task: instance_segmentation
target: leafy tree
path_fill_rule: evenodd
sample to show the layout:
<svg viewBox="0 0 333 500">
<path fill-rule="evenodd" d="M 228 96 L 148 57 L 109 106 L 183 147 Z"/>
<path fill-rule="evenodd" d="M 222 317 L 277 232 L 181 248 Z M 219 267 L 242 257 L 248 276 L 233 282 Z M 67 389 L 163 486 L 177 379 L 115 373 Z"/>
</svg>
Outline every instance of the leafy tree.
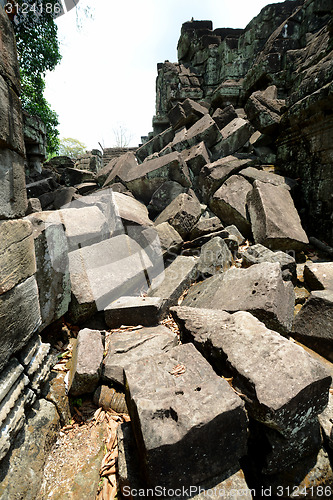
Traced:
<svg viewBox="0 0 333 500">
<path fill-rule="evenodd" d="M 85 144 L 84 144 L 78 140 L 73 138 L 64 138 L 60 140 L 59 153 L 61 155 L 67 156 L 73 159 L 77 158 L 77 157 L 86 152 L 86 148 Z"/>
<path fill-rule="evenodd" d="M 16 37 L 22 85 L 22 100 L 23 108 L 30 114 L 39 116 L 44 122 L 46 126 L 48 139 L 47 149 L 49 154 L 57 152 L 59 144 L 59 134 L 57 127 L 59 123 L 57 114 L 53 111 L 43 95 L 45 88 L 45 72 L 48 70 L 52 71 L 61 60 L 55 18 L 62 6 L 57 0 L 24 0 L 15 16 L 13 25 Z"/>
</svg>

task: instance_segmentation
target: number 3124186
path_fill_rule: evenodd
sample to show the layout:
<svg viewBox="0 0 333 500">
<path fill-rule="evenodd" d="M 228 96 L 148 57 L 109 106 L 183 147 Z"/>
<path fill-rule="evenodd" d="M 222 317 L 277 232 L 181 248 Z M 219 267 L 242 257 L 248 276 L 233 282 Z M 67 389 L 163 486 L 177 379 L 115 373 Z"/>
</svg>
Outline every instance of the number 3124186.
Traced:
<svg viewBox="0 0 333 500">
<path fill-rule="evenodd" d="M 9 14 L 14 14 L 18 13 L 27 14 L 31 12 L 38 14 L 42 14 L 43 12 L 49 14 L 57 15 L 62 12 L 62 8 L 60 3 L 56 3 L 54 4 L 46 2 L 46 3 L 41 2 L 39 3 L 36 2 L 31 4 L 29 3 L 23 3 L 25 2 L 19 4 L 15 2 L 8 2 L 5 6 L 5 11 Z"/>
</svg>

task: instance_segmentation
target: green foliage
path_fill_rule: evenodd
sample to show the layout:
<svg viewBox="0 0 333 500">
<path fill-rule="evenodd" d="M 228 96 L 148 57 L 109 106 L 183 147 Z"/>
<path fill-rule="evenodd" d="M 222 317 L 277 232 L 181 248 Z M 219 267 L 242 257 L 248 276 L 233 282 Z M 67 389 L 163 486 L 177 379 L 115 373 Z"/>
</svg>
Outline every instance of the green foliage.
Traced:
<svg viewBox="0 0 333 500">
<path fill-rule="evenodd" d="M 63 138 L 60 142 L 59 150 L 58 150 L 60 155 L 67 156 L 73 159 L 75 159 L 86 152 L 86 148 L 85 144 L 76 139 L 72 138 Z"/>
<path fill-rule="evenodd" d="M 59 123 L 57 114 L 53 111 L 43 95 L 45 88 L 45 74 L 47 70 L 52 71 L 60 61 L 59 43 L 57 35 L 57 27 L 54 20 L 54 14 L 59 8 L 58 0 L 48 0 L 48 4 L 54 6 L 47 11 L 44 0 L 26 0 L 15 17 L 13 25 L 16 36 L 18 54 L 22 83 L 22 100 L 23 108 L 30 114 L 39 116 L 44 122 L 46 126 L 48 141 L 47 150 L 49 154 L 57 152 L 59 145 L 59 134 L 57 127 Z"/>
</svg>

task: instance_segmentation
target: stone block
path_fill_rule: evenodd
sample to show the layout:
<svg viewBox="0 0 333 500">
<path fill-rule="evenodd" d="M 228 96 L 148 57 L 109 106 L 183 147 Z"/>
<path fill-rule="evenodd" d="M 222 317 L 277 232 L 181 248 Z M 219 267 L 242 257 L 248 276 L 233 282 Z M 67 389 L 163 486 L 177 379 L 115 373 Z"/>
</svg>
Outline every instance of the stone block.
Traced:
<svg viewBox="0 0 333 500">
<path fill-rule="evenodd" d="M 92 172 L 88 170 L 84 170 L 73 168 L 69 168 L 67 167 L 62 170 L 61 179 L 61 183 L 65 184 L 67 186 L 75 186 L 75 185 L 83 183 L 83 182 L 95 180 L 95 174 Z"/>
<path fill-rule="evenodd" d="M 12 410 L 20 399 L 22 399 L 27 386 L 29 382 L 29 380 L 27 376 L 23 374 L 15 383 L 10 389 L 3 400 L 1 401 L 0 406 L 0 428 L 4 426 L 7 418 L 10 414 Z"/>
<path fill-rule="evenodd" d="M 54 196 L 53 205 L 55 210 L 62 209 L 60 208 L 64 207 L 73 201 L 74 198 L 77 191 L 75 187 L 61 187 L 54 191 Z"/>
<path fill-rule="evenodd" d="M 29 278 L 12 289 L 0 296 L 0 327 L 2 332 L 0 346 L 0 370 L 3 369 L 11 355 L 21 349 L 41 324 L 41 320 L 39 304 L 37 283 L 34 276 Z"/>
<path fill-rule="evenodd" d="M 258 181 L 255 181 L 253 190 L 248 195 L 247 201 L 253 235 L 256 243 L 260 243 L 265 246 L 273 250 L 301 250 L 305 248 L 308 243 L 308 238 L 301 225 L 300 219 L 289 191 L 281 187 Z"/>
<path fill-rule="evenodd" d="M 60 427 L 59 417 L 55 406 L 50 402 L 40 399 L 28 414 L 26 424 L 15 440 L 15 445 L 10 455 L 3 460 L 0 467 L 0 477 L 3 479 L 0 485 L 0 497 L 5 499 L 14 498 L 23 498 L 30 500 L 37 498 L 40 488 L 43 475 L 44 466 L 51 448 L 57 437 Z"/>
<path fill-rule="evenodd" d="M 138 159 L 142 162 L 153 154 L 160 151 L 170 143 L 174 138 L 174 130 L 170 127 L 155 135 L 136 150 L 135 154 Z M 167 120 L 166 126 L 170 125 L 168 120 Z"/>
<path fill-rule="evenodd" d="M 191 146 L 203 141 L 208 148 L 210 148 L 216 144 L 221 139 L 221 135 L 220 131 L 215 122 L 210 116 L 209 114 L 205 114 L 202 118 L 195 123 L 187 132 L 186 137 L 187 143 Z"/>
<path fill-rule="evenodd" d="M 319 421 L 322 431 L 325 442 L 333 450 L 333 395 L 330 390 L 329 397 L 329 401 L 327 406 L 324 410 L 318 417 Z"/>
<path fill-rule="evenodd" d="M 23 123 L 21 102 L 17 94 L 6 82 L 2 75 L 0 73 L 0 93 L 1 97 L 0 116 L 0 147 L 11 149 L 23 157 L 25 154 L 25 150 L 23 132 Z M 0 68 L 1 66 L 1 57 L 0 55 Z"/>
<path fill-rule="evenodd" d="M 8 149 L 0 149 L 0 176 L 1 180 L 0 189 L 0 219 L 9 219 L 21 217 L 25 215 L 27 207 L 27 198 L 25 181 L 24 158 L 17 153 Z"/>
<path fill-rule="evenodd" d="M 254 131 L 252 125 L 246 120 L 239 117 L 234 119 L 227 125 L 221 130 L 222 140 L 219 141 L 212 150 L 213 159 L 222 158 L 220 157 L 231 155 L 240 150 L 247 142 L 251 136 Z"/>
<path fill-rule="evenodd" d="M 322 291 L 313 291 L 297 315 L 294 322 L 294 336 L 297 339 L 331 361 L 333 361 L 333 290 L 324 290 Z"/>
<path fill-rule="evenodd" d="M 147 208 L 154 214 L 158 214 L 164 210 L 177 196 L 183 193 L 187 193 L 189 189 L 185 187 L 174 181 L 166 181 L 154 192 Z"/>
<path fill-rule="evenodd" d="M 28 204 L 26 212 L 26 215 L 29 215 L 33 213 L 40 212 L 42 211 L 42 207 L 39 199 L 37 198 L 29 198 L 28 200 Z"/>
<path fill-rule="evenodd" d="M 227 382 L 216 375 L 211 367 L 192 345 L 180 345 L 161 355 L 142 359 L 125 370 L 128 406 L 141 461 L 144 465 L 147 481 L 150 486 L 162 486 L 170 488 L 186 487 L 200 483 L 233 467 L 246 452 L 247 428 L 247 418 L 240 398 L 232 391 Z"/>
<path fill-rule="evenodd" d="M 197 198 L 184 193 L 177 196 L 160 214 L 155 221 L 155 225 L 158 225 L 164 222 L 167 222 L 176 229 L 182 238 L 185 239 L 200 218 L 201 212 L 201 207 Z"/>
<path fill-rule="evenodd" d="M 233 260 L 232 255 L 225 241 L 220 237 L 214 237 L 209 241 L 202 246 L 201 251 L 200 257 L 197 268 L 199 275 L 203 278 L 214 275 L 218 273 L 222 273 L 231 267 Z"/>
<path fill-rule="evenodd" d="M 21 282 L 25 280 L 36 272 L 36 266 L 34 248 L 32 233 L 32 228 L 29 222 L 21 220 L 15 221 L 6 221 L 0 222 L 0 252 L 1 258 L 0 281 L 0 294 L 5 293 Z"/>
<path fill-rule="evenodd" d="M 285 101 L 277 99 L 277 94 L 270 91 L 270 87 L 264 91 L 255 91 L 249 98 L 245 106 L 245 110 L 250 121 L 260 132 L 267 134 L 276 134 L 281 118 L 281 110 L 285 104 Z"/>
<path fill-rule="evenodd" d="M 252 186 L 248 181 L 239 175 L 234 175 L 227 179 L 224 183 L 215 193 L 211 199 L 210 204 L 210 208 L 219 218 L 225 225 L 234 225 L 239 229 L 241 233 L 248 237 L 251 235 L 251 227 L 250 222 L 247 216 L 247 194 L 252 191 Z"/>
<path fill-rule="evenodd" d="M 261 182 L 268 183 L 276 186 L 280 186 L 290 191 L 297 185 L 297 181 L 271 172 L 267 172 L 254 167 L 247 167 L 239 173 L 244 177 L 250 182 L 252 183 L 257 180 Z"/>
<path fill-rule="evenodd" d="M 249 247 L 242 254 L 242 263 L 243 267 L 250 267 L 251 265 L 258 264 L 264 262 L 269 262 L 273 263 L 276 262 L 280 263 L 281 269 L 284 279 L 291 279 L 295 282 L 297 281 L 296 262 L 294 258 L 286 253 L 281 251 L 276 251 L 274 252 L 260 244 L 256 244 Z"/>
<path fill-rule="evenodd" d="M 49 214 L 45 212 L 26 217 L 31 223 L 33 231 L 34 244 L 37 268 L 36 278 L 39 294 L 40 309 L 42 322 L 40 330 L 43 330 L 47 326 L 61 317 L 67 312 L 71 298 L 71 291 L 67 240 L 62 222 L 49 222 Z"/>
<path fill-rule="evenodd" d="M 168 117 L 173 129 L 176 130 L 184 126 L 189 127 L 209 112 L 207 109 L 191 99 L 187 98 L 181 104 L 179 103 L 170 110 Z"/>
<path fill-rule="evenodd" d="M 116 383 L 124 386 L 124 370 L 133 366 L 140 360 L 152 356 L 154 357 L 170 350 L 178 344 L 178 336 L 162 324 L 154 327 L 146 328 L 137 331 L 125 332 L 114 332 L 110 337 L 107 347 L 107 355 L 104 361 L 103 368 L 103 379 L 109 382 Z"/>
<path fill-rule="evenodd" d="M 125 398 L 125 394 L 122 392 L 118 392 L 113 388 L 106 385 L 100 385 L 96 390 L 93 397 L 93 401 L 96 406 L 101 407 L 106 411 L 111 409 L 118 413 L 128 414 L 128 411 Z"/>
<path fill-rule="evenodd" d="M 69 424 L 72 417 L 70 408 L 70 404 L 68 396 L 66 392 L 66 387 L 65 378 L 68 374 L 63 372 L 58 372 L 52 371 L 50 375 L 49 379 L 46 384 L 44 394 L 46 400 L 51 402 L 56 408 L 60 418 L 61 425 L 63 426 Z"/>
<path fill-rule="evenodd" d="M 57 187 L 57 185 L 53 177 L 50 177 L 33 182 L 32 182 L 26 185 L 27 192 L 27 196 L 30 198 L 38 198 L 44 194 L 49 192 L 53 190 Z"/>
<path fill-rule="evenodd" d="M 155 190 L 162 185 L 165 181 L 171 180 L 177 182 L 185 187 L 190 187 L 191 183 L 187 166 L 179 153 L 175 151 L 175 152 L 147 161 L 145 161 L 135 169 L 131 171 L 131 173 L 127 178 L 126 185 L 129 190 L 133 193 L 135 197 L 148 204 Z"/>
<path fill-rule="evenodd" d="M 138 164 L 135 156 L 133 152 L 128 152 L 118 158 L 110 161 L 109 164 L 100 171 L 98 173 L 97 181 L 105 187 L 118 182 L 124 183 L 127 179 L 130 172 L 138 167 Z M 101 182 L 105 177 L 104 183 Z"/>
<path fill-rule="evenodd" d="M 145 205 L 141 203 L 137 200 L 125 194 L 121 193 L 113 192 L 112 197 L 116 217 L 120 217 L 121 220 L 124 225 L 125 226 L 133 224 L 143 226 L 152 226 L 153 224 L 149 217 L 148 211 Z"/>
<path fill-rule="evenodd" d="M 222 109 L 217 107 L 212 116 L 220 130 L 224 128 L 226 126 L 233 120 L 238 117 L 238 116 L 233 106 L 231 104 Z"/>
<path fill-rule="evenodd" d="M 162 314 L 163 299 L 156 297 L 129 297 L 123 296 L 118 299 L 105 308 L 104 311 L 105 322 L 109 328 L 116 328 L 122 325 L 141 325 L 149 327 L 158 323 Z"/>
<path fill-rule="evenodd" d="M 73 355 L 68 383 L 69 389 L 69 394 L 72 396 L 78 396 L 87 393 L 94 392 L 98 384 L 101 375 L 104 349 L 103 345 L 101 332 L 96 330 L 92 330 L 85 328 L 78 333 L 77 342 L 73 350 Z"/>
<path fill-rule="evenodd" d="M 293 314 L 295 299 L 292 283 L 283 281 L 279 263 L 260 263 L 247 269 L 231 268 L 222 275 L 216 275 L 201 282 L 192 287 L 183 302 L 184 306 L 223 310 L 228 312 L 247 311 L 254 315 L 268 327 L 283 333 L 288 333 L 291 329 L 293 321 Z"/>
<path fill-rule="evenodd" d="M 192 148 L 183 150 L 181 153 L 183 159 L 189 168 L 195 176 L 199 175 L 201 168 L 205 166 L 209 161 L 209 155 L 208 151 L 204 142 L 200 142 L 199 144 L 192 146 Z"/>
<path fill-rule="evenodd" d="M 228 156 L 211 163 L 209 163 L 201 169 L 198 180 L 198 188 L 201 193 L 204 202 L 208 203 L 211 197 L 222 185 L 230 176 L 237 173 L 247 166 L 252 160 L 248 159 L 239 159 L 233 156 Z"/>
<path fill-rule="evenodd" d="M 0 44 L 1 48 L 0 61 L 0 75 L 6 75 L 11 85 L 18 95 L 20 92 L 20 76 L 14 31 L 10 21 L 4 9 L 0 9 Z M 3 6 L 7 2 L 2 2 Z"/>
<path fill-rule="evenodd" d="M 178 232 L 167 222 L 162 223 L 157 225 L 156 224 L 155 229 L 158 234 L 159 239 L 161 248 L 162 254 L 165 255 L 169 253 L 176 252 L 182 246 L 183 240 Z"/>
<path fill-rule="evenodd" d="M 162 276 L 160 277 L 163 281 L 154 289 L 149 292 L 149 296 L 162 298 L 165 302 L 163 308 L 165 312 L 171 305 L 175 305 L 182 294 L 197 278 L 197 269 L 198 259 L 188 256 L 177 256 L 175 260 L 166 268 Z"/>
<path fill-rule="evenodd" d="M 101 242 L 69 253 L 69 258 L 72 299 L 70 306 L 70 314 L 74 322 L 81 322 L 93 315 L 97 310 L 101 311 L 112 302 L 122 296 L 131 295 L 140 295 L 140 292 L 149 290 L 146 275 L 150 276 L 153 266 L 147 255 L 137 242 L 123 234 Z"/>
<path fill-rule="evenodd" d="M 304 279 L 311 290 L 321 290 L 328 289 L 333 290 L 333 262 L 313 262 L 307 261 L 304 267 Z"/>
<path fill-rule="evenodd" d="M 36 213 L 35 217 L 42 217 L 47 224 L 63 224 L 67 240 L 68 250 L 70 252 L 102 241 L 110 238 L 110 230 L 108 221 L 98 206 L 84 206 L 81 208 L 65 208 L 58 211 L 43 212 L 42 215 Z"/>
<path fill-rule="evenodd" d="M 205 235 L 210 234 L 214 232 L 223 230 L 224 228 L 219 218 L 217 217 L 213 217 L 203 218 L 201 217 L 197 223 L 193 228 L 190 233 L 189 238 L 194 240 L 195 239 Z"/>
<path fill-rule="evenodd" d="M 232 378 L 233 388 L 244 397 L 249 415 L 254 419 L 281 433 L 285 437 L 291 437 L 323 411 L 327 404 L 329 389 L 332 380 L 327 371 L 300 346 L 269 329 L 250 313 L 241 311 L 231 314 L 221 311 L 184 307 L 173 307 L 171 311 L 180 328 L 183 342 L 192 342 L 207 357 L 217 372 Z"/>
<path fill-rule="evenodd" d="M 82 196 L 87 194 L 90 193 L 98 188 L 98 186 L 96 182 L 86 182 L 79 184 L 75 185 L 75 188 L 78 194 Z"/>
</svg>

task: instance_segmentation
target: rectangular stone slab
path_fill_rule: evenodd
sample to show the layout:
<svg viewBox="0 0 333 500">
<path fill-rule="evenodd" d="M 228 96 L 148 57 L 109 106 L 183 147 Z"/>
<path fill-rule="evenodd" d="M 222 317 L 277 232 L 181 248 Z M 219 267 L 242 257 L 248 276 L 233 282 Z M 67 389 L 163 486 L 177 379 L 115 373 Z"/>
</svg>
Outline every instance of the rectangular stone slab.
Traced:
<svg viewBox="0 0 333 500">
<path fill-rule="evenodd" d="M 327 404 L 331 378 L 324 368 L 301 347 L 268 328 L 248 312 L 237 312 L 232 314 L 222 311 L 184 307 L 177 307 L 170 310 L 180 327 L 182 340 L 194 343 L 218 371 L 233 376 L 233 386 L 243 395 L 249 414 L 253 418 L 278 431 L 285 436 L 290 436 L 321 412 Z"/>
<path fill-rule="evenodd" d="M 105 322 L 109 328 L 116 328 L 122 325 L 127 325 L 136 326 L 134 325 L 152 326 L 158 323 L 162 313 L 162 308 L 164 300 L 158 297 L 129 297 L 123 296 L 118 299 L 105 308 L 104 311 Z"/>
<path fill-rule="evenodd" d="M 126 397 L 140 456 L 143 463 L 148 484 L 152 486 L 160 485 L 173 488 L 197 484 L 230 468 L 246 453 L 247 427 L 247 419 L 241 400 L 232 390 L 226 381 L 217 376 L 209 364 L 192 345 L 182 345 L 174 348 L 167 353 L 142 359 L 125 370 L 126 384 Z"/>
</svg>

